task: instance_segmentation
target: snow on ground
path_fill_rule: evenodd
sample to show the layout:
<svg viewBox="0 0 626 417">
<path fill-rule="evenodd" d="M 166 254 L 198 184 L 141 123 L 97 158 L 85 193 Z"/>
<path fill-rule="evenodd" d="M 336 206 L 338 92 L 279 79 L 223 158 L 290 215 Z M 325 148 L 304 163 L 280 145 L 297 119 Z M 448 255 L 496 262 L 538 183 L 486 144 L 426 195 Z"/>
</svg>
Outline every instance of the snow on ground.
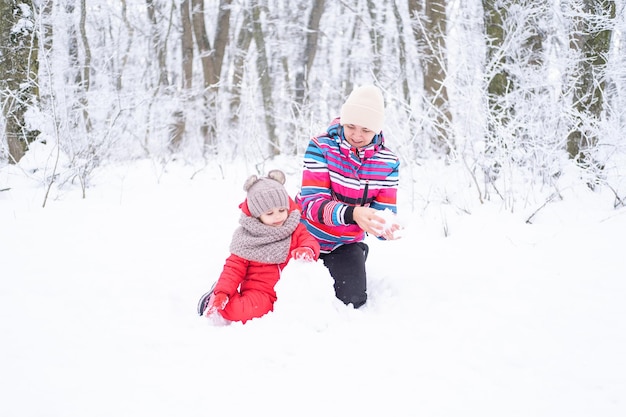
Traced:
<svg viewBox="0 0 626 417">
<path fill-rule="evenodd" d="M 386 242 L 368 238 L 369 303 L 359 311 L 346 307 L 333 298 L 332 281 L 322 263 L 290 263 L 277 287 L 279 298 L 273 313 L 244 325 L 213 327 L 196 314 L 196 303 L 220 273 L 239 214 L 237 207 L 243 196 L 242 184 L 249 172 L 234 165 L 200 170 L 173 164 L 166 170 L 145 162 L 98 171 L 83 200 L 78 183 L 61 194 L 55 188 L 42 209 L 46 188 L 16 167 L 0 167 L 0 198 L 0 394 L 0 415 L 9 417 L 186 416 L 464 416 L 567 416 L 626 416 L 626 288 L 623 238 L 626 231 L 626 208 L 613 209 L 613 195 L 580 187 L 563 191 L 564 198 L 539 209 L 529 225 L 525 221 L 542 203 L 507 210 L 494 200 L 481 205 L 474 197 L 461 198 L 449 180 L 447 192 L 463 204 L 428 205 L 432 178 L 445 178 L 443 171 L 416 178 L 417 190 L 401 193 L 402 240 Z M 288 167 L 288 188 L 295 194 L 298 162 Z"/>
</svg>

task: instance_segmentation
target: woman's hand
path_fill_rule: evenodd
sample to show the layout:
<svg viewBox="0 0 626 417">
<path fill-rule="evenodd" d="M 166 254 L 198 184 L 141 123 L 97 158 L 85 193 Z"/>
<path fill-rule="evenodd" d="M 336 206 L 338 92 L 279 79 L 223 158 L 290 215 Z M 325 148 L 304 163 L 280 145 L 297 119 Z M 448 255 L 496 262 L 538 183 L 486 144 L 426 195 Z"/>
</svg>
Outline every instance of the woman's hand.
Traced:
<svg viewBox="0 0 626 417">
<path fill-rule="evenodd" d="M 393 240 L 401 238 L 399 236 L 394 233 L 399 230 L 400 230 L 400 226 L 396 223 L 392 223 L 390 226 L 385 228 L 382 233 L 379 237 L 381 237 L 387 240 Z"/>
<path fill-rule="evenodd" d="M 361 206 L 354 207 L 353 217 L 358 226 L 367 233 L 372 234 L 377 237 L 381 237 L 387 240 L 391 240 L 395 239 L 394 232 L 400 229 L 400 227 L 397 223 L 386 224 L 385 219 L 378 214 L 378 211 L 372 208 Z"/>
</svg>

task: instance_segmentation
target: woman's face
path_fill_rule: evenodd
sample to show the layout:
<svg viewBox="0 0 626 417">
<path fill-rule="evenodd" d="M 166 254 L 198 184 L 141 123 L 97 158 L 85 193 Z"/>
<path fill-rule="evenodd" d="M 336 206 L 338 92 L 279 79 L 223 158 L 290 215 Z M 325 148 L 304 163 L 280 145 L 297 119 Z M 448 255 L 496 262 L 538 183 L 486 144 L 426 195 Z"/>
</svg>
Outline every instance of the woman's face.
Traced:
<svg viewBox="0 0 626 417">
<path fill-rule="evenodd" d="M 286 208 L 282 208 L 276 207 L 267 212 L 260 215 L 259 219 L 263 223 L 267 225 L 276 226 L 282 226 L 288 217 L 290 211 Z"/>
<path fill-rule="evenodd" d="M 344 135 L 350 144 L 355 147 L 360 149 L 370 144 L 376 134 L 375 132 L 371 130 L 361 126 L 352 124 L 344 124 Z"/>
</svg>

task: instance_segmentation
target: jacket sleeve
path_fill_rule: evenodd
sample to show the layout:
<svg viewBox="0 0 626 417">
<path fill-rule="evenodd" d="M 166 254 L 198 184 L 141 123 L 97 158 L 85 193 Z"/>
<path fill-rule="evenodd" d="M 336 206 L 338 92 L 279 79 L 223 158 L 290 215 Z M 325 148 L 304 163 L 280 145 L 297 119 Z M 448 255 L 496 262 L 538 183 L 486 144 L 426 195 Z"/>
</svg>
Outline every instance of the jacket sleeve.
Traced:
<svg viewBox="0 0 626 417">
<path fill-rule="evenodd" d="M 303 216 L 309 220 L 331 226 L 336 225 L 346 225 L 345 213 L 349 206 L 334 199 L 332 195 L 332 187 L 329 169 L 325 154 L 314 137 L 310 142 L 304 156 L 304 165 L 302 176 L 301 188 L 297 198 L 297 202 L 302 208 Z"/>
<path fill-rule="evenodd" d="M 292 239 L 292 249 L 298 247 L 309 247 L 314 251 L 316 261 L 319 257 L 320 251 L 320 246 L 316 238 L 315 238 L 309 233 L 304 224 L 300 223 L 294 232 Z"/>
<path fill-rule="evenodd" d="M 230 297 L 238 290 L 239 286 L 246 276 L 248 269 L 249 261 L 236 255 L 232 254 L 226 259 L 222 272 L 215 287 L 214 292 L 215 293 L 221 292 L 226 294 Z"/>
<path fill-rule="evenodd" d="M 399 161 L 396 161 L 392 166 L 391 172 L 389 174 L 385 179 L 387 186 L 380 189 L 380 190 L 372 202 L 370 206 L 371 207 L 377 210 L 383 210 L 388 209 L 397 214 L 397 195 L 398 183 L 399 165 Z"/>
</svg>

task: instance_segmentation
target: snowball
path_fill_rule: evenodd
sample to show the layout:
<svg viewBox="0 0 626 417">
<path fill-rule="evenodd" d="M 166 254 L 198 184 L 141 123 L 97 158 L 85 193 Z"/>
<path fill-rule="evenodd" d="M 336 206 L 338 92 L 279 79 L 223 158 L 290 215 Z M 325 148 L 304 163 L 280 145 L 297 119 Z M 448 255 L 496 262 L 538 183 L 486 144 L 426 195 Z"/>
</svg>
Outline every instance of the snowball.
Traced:
<svg viewBox="0 0 626 417">
<path fill-rule="evenodd" d="M 397 238 L 401 237 L 402 227 L 399 223 L 396 215 L 391 209 L 385 208 L 387 209 L 377 211 L 377 215 L 385 221 L 381 225 L 381 232 L 384 233 L 388 231 L 394 224 L 400 226 L 400 229 L 394 231 L 393 236 Z"/>
</svg>

